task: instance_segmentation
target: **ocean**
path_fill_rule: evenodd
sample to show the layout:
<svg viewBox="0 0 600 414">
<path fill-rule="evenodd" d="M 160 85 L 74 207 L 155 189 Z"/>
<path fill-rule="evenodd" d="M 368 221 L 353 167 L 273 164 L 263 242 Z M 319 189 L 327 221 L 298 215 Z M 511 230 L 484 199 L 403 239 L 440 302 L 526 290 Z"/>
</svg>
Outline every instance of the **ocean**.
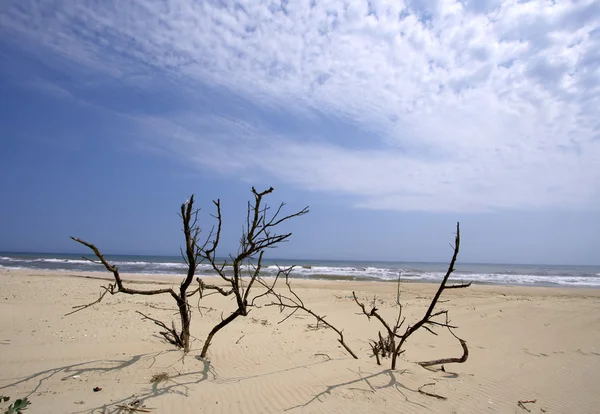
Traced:
<svg viewBox="0 0 600 414">
<path fill-rule="evenodd" d="M 396 280 L 400 276 L 401 280 L 420 282 L 439 282 L 447 269 L 447 263 L 342 261 L 316 260 L 265 260 L 263 262 L 263 276 L 275 276 L 278 265 L 283 267 L 297 265 L 291 276 L 296 278 L 342 280 L 385 281 Z M 515 265 L 509 264 L 475 264 L 458 262 L 450 280 L 484 284 L 580 287 L 600 287 L 600 266 Z M 102 265 L 89 262 L 79 255 L 69 254 L 10 253 L 0 253 L 0 269 L 24 269 L 61 271 L 74 273 L 91 271 L 106 272 Z M 119 268 L 122 273 L 137 273 L 164 274 L 176 276 L 185 274 L 186 266 L 180 256 L 142 256 L 108 255 L 105 257 Z M 216 276 L 209 264 L 199 264 L 196 275 L 204 277 Z"/>
</svg>

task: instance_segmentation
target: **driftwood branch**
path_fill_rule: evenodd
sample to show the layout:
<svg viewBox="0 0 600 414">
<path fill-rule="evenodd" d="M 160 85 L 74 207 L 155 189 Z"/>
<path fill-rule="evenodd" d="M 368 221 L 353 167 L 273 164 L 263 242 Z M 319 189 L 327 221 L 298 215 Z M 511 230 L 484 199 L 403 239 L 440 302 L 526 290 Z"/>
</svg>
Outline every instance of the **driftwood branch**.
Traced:
<svg viewBox="0 0 600 414">
<path fill-rule="evenodd" d="M 371 348 L 376 359 L 378 365 L 381 365 L 381 358 L 389 357 L 393 355 L 396 349 L 396 339 L 398 336 L 398 332 L 404 323 L 405 319 L 402 316 L 403 307 L 400 301 L 400 278 L 398 278 L 397 283 L 396 304 L 398 308 L 398 313 L 393 326 L 391 325 L 380 315 L 376 306 L 376 297 L 373 298 L 372 306 L 370 311 L 368 311 L 365 305 L 359 301 L 354 290 L 352 295 L 355 302 L 361 309 L 362 313 L 370 320 L 372 316 L 377 319 L 384 327 L 387 335 L 384 338 L 380 332 L 378 332 L 378 341 L 371 341 Z"/>
<path fill-rule="evenodd" d="M 459 339 L 463 352 L 462 356 L 458 358 L 444 358 L 428 361 L 417 362 L 423 367 L 452 363 L 463 363 L 467 361 L 469 354 L 468 347 L 467 349 L 466 341 Z"/>
<path fill-rule="evenodd" d="M 98 299 L 90 303 L 82 305 L 78 305 L 71 307 L 76 310 L 74 310 L 64 315 L 64 316 L 68 316 L 85 309 L 94 305 L 101 302 L 104 297 L 107 293 L 111 292 L 111 287 L 114 285 L 109 285 L 109 287 L 103 286 L 101 288 L 105 290 L 100 294 Z"/>
<path fill-rule="evenodd" d="M 531 408 L 530 410 L 525 404 L 533 404 L 537 402 L 536 398 L 532 400 L 519 400 L 517 404 L 519 407 L 528 412 L 531 412 Z"/>
<path fill-rule="evenodd" d="M 255 301 L 251 296 L 255 285 L 260 278 L 264 256 L 266 249 L 274 248 L 281 243 L 287 241 L 292 233 L 277 234 L 274 228 L 286 221 L 309 213 L 308 207 L 291 214 L 282 217 L 281 213 L 285 204 L 281 203 L 274 213 L 270 215 L 270 207 L 264 203 L 264 197 L 270 194 L 274 191 L 273 187 L 261 192 L 252 187 L 253 202 L 248 202 L 247 209 L 246 222 L 242 229 L 237 255 L 230 256 L 230 260 L 221 261 L 217 259 L 216 252 L 221 239 L 222 219 L 220 200 L 213 201 L 216 211 L 213 216 L 216 221 L 216 225 L 204 245 L 198 248 L 198 257 L 210 264 L 212 268 L 229 286 L 225 288 L 215 285 L 207 284 L 198 278 L 200 296 L 204 290 L 211 290 L 216 293 L 226 296 L 233 295 L 237 305 L 231 312 L 229 316 L 221 320 L 209 333 L 206 339 L 200 357 L 206 357 L 212 339 L 216 333 L 240 316 L 247 316 Z M 246 269 L 250 269 L 245 277 Z"/>
<path fill-rule="evenodd" d="M 385 358 L 392 355 L 395 349 L 395 342 L 398 330 L 404 322 L 401 318 L 402 310 L 402 305 L 399 306 L 399 313 L 395 324 L 392 328 L 379 313 L 377 308 L 375 305 L 376 298 L 374 298 L 372 307 L 370 311 L 367 311 L 366 306 L 358 300 L 355 292 L 353 290 L 352 295 L 355 302 L 361 309 L 363 314 L 370 320 L 372 316 L 377 319 L 384 327 L 386 331 L 386 335 L 385 339 L 379 331 L 378 334 L 378 341 L 371 341 L 371 348 L 376 359 L 378 365 L 381 365 L 381 358 Z"/>
<path fill-rule="evenodd" d="M 230 314 L 227 318 L 223 319 L 216 325 L 212 329 L 209 333 L 204 343 L 202 351 L 200 355 L 203 359 L 206 355 L 209 347 L 215 334 L 242 314 L 236 310 Z"/>
<path fill-rule="evenodd" d="M 163 322 L 154 318 L 150 317 L 139 311 L 135 311 L 143 317 L 143 319 L 147 319 L 153 322 L 158 326 L 165 330 L 159 332 L 168 342 L 178 347 L 183 348 L 183 343 L 181 338 L 179 334 L 178 334 L 174 325 L 170 328 Z"/>
<path fill-rule="evenodd" d="M 426 324 L 442 326 L 446 327 L 450 329 L 453 327 L 448 324 L 448 316 L 447 311 L 441 311 L 434 314 L 434 310 L 442 294 L 447 287 L 447 283 L 450 276 L 454 271 L 456 262 L 460 248 L 460 224 L 457 222 L 455 242 L 453 249 L 453 255 L 447 270 L 427 310 L 422 318 L 413 325 L 408 327 L 403 335 L 400 336 L 400 340 L 396 348 L 396 351 L 392 357 L 392 369 L 395 369 L 396 363 L 396 357 L 398 356 L 403 345 L 411 335 Z M 443 313 L 446 315 L 446 323 L 435 323 L 432 318 Z M 452 289 L 459 288 L 465 288 L 470 286 L 472 282 L 453 285 Z M 464 350 L 466 348 L 466 341 L 460 340 Z M 468 357 L 468 349 L 466 354 Z"/>
<path fill-rule="evenodd" d="M 169 294 L 176 302 L 181 320 L 181 329 L 179 333 L 173 324 L 172 328 L 167 327 L 164 323 L 140 313 L 147 319 L 153 320 L 156 324 L 164 329 L 160 333 L 171 343 L 181 348 L 187 353 L 190 348 L 190 331 L 191 311 L 188 301 L 189 296 L 187 290 L 192 282 L 199 262 L 199 248 L 198 241 L 200 229 L 197 223 L 199 210 L 194 208 L 194 195 L 190 199 L 181 205 L 180 214 L 183 224 L 183 231 L 185 238 L 185 250 L 181 249 L 183 259 L 188 266 L 185 278 L 176 292 L 173 288 L 149 289 L 136 289 L 125 286 L 120 274 L 118 267 L 110 263 L 95 245 L 81 239 L 71 236 L 71 239 L 85 246 L 93 251 L 99 262 L 87 259 L 95 263 L 101 263 L 107 270 L 113 274 L 114 282 L 107 287 L 97 300 L 86 305 L 79 305 L 69 315 L 98 303 L 102 300 L 107 293 L 113 295 L 118 293 L 149 296 L 165 294 Z"/>
<path fill-rule="evenodd" d="M 89 248 L 93 251 L 100 261 L 108 271 L 112 272 L 115 280 L 116 286 L 113 286 L 110 290 L 110 294 L 123 293 L 133 295 L 146 295 L 169 294 L 174 297 L 178 296 L 173 289 L 169 288 L 146 290 L 128 288 L 124 286 L 117 266 L 111 265 L 104 257 L 95 245 L 78 238 L 72 236 L 69 238 Z"/>
<path fill-rule="evenodd" d="M 415 323 L 407 327 L 400 335 L 399 330 L 404 322 L 402 315 L 402 305 L 400 301 L 400 279 L 398 279 L 396 302 L 398 309 L 398 315 L 394 325 L 390 325 L 379 313 L 374 303 L 371 311 L 367 310 L 365 305 L 359 302 L 353 291 L 353 297 L 363 314 L 369 318 L 374 317 L 384 326 L 388 335 L 386 339 L 379 334 L 379 341 L 372 341 L 371 347 L 379 365 L 380 357 L 391 356 L 391 368 L 395 370 L 398 356 L 404 352 L 403 345 L 415 332 L 422 328 L 430 333 L 437 335 L 433 328 L 445 327 L 459 340 L 463 349 L 463 356 L 459 358 L 447 358 L 430 361 L 424 361 L 419 364 L 423 366 L 428 366 L 446 363 L 458 363 L 465 362 L 468 357 L 468 349 L 465 341 L 457 337 L 451 330 L 457 327 L 450 324 L 447 310 L 434 311 L 443 292 L 447 289 L 457 289 L 469 287 L 472 282 L 450 285 L 446 284 L 454 270 L 460 247 L 460 226 L 457 222 L 455 242 L 453 249 L 453 255 L 447 270 L 423 317 Z M 434 318 L 445 314 L 446 320 L 442 322 Z"/>
<path fill-rule="evenodd" d="M 201 298 L 205 296 L 206 296 L 203 292 L 206 290 L 212 290 L 217 292 L 224 296 L 228 296 L 232 294 L 233 293 L 233 289 L 228 290 L 224 289 L 220 286 L 207 284 L 204 282 L 199 278 L 197 278 L 197 281 L 200 287 L 196 290 L 200 292 L 200 296 Z"/>
</svg>

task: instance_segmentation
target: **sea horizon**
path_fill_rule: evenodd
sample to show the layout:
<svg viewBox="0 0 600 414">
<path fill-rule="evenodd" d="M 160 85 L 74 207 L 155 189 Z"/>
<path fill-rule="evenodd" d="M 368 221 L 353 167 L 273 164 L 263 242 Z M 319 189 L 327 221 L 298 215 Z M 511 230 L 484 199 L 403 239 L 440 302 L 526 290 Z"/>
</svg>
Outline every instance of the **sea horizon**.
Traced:
<svg viewBox="0 0 600 414">
<path fill-rule="evenodd" d="M 278 267 L 296 266 L 291 275 L 295 278 L 315 279 L 380 281 L 401 280 L 420 282 L 435 282 L 441 280 L 447 269 L 448 262 L 395 261 L 373 260 L 302 259 L 265 258 L 263 262 L 263 275 L 268 277 L 276 275 Z M 451 279 L 457 281 L 471 281 L 477 284 L 491 284 L 525 286 L 600 287 L 600 265 L 572 265 L 489 263 L 475 263 L 463 262 L 459 260 Z M 0 269 L 26 269 L 39 270 L 101 272 L 106 271 L 102 265 L 85 260 L 83 256 L 93 258 L 92 256 L 75 253 L 0 252 Z M 176 275 L 183 274 L 187 266 L 179 255 L 139 255 L 105 254 L 106 258 L 118 267 L 124 273 L 138 273 Z M 202 263 L 197 267 L 197 275 L 204 277 L 217 276 L 210 264 Z M 226 257 L 219 257 L 218 261 L 224 261 Z"/>
<path fill-rule="evenodd" d="M 448 260 L 443 261 L 403 260 L 375 259 L 361 259 L 353 260 L 337 258 L 326 259 L 316 258 L 288 258 L 282 257 L 272 258 L 266 257 L 263 261 L 282 261 L 289 262 L 293 261 L 308 262 L 345 262 L 368 263 L 411 263 L 434 264 L 449 264 L 451 258 L 449 255 Z M 555 263 L 517 262 L 474 261 L 472 262 L 460 260 L 460 254 L 457 259 L 457 263 L 472 265 L 498 265 L 521 266 L 540 266 L 563 267 L 581 267 L 600 268 L 600 263 L 592 264 Z M 45 252 L 33 251 L 29 252 L 17 251 L 0 251 L 0 256 L 9 254 L 20 255 L 37 255 L 44 256 L 48 255 L 65 256 L 75 256 L 92 258 L 93 254 L 66 252 Z M 135 254 L 113 253 L 101 253 L 106 257 L 143 257 L 166 258 L 182 258 L 180 254 Z M 219 260 L 230 259 L 223 256 L 218 256 Z"/>
</svg>

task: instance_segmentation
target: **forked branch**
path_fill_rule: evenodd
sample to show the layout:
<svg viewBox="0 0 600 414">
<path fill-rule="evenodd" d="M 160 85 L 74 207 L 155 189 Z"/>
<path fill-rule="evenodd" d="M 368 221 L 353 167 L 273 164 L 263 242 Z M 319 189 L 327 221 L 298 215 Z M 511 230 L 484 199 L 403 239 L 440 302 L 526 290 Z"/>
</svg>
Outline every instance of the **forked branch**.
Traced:
<svg viewBox="0 0 600 414">
<path fill-rule="evenodd" d="M 190 329 L 191 312 L 189 304 L 187 291 L 194 277 L 198 263 L 199 251 L 198 238 L 201 230 L 197 225 L 198 210 L 194 208 L 194 195 L 190 199 L 181 205 L 180 216 L 183 222 L 183 230 L 185 238 L 185 253 L 183 257 L 188 266 L 186 276 L 180 286 L 179 293 L 172 288 L 152 289 L 136 289 L 125 286 L 121 277 L 118 267 L 109 262 L 95 245 L 78 238 L 70 237 L 75 241 L 91 249 L 102 265 L 113 274 L 114 283 L 110 283 L 107 287 L 103 287 L 104 291 L 97 300 L 88 304 L 74 307 L 75 310 L 66 315 L 69 315 L 89 307 L 102 301 L 106 293 L 114 294 L 121 293 L 132 295 L 143 295 L 150 296 L 155 295 L 168 294 L 175 300 L 178 307 L 181 321 L 181 331 L 177 332 L 174 323 L 172 328 L 167 327 L 164 323 L 138 312 L 145 318 L 152 321 L 165 330 L 160 332 L 167 341 L 188 352 L 190 348 Z"/>
<path fill-rule="evenodd" d="M 211 341 L 216 333 L 240 316 L 247 316 L 255 300 L 251 298 L 253 286 L 260 277 L 265 250 L 276 247 L 281 243 L 285 241 L 293 234 L 289 233 L 279 234 L 275 233 L 275 227 L 290 219 L 298 217 L 308 213 L 308 206 L 294 213 L 281 217 L 281 211 L 285 204 L 281 203 L 273 215 L 269 215 L 270 207 L 265 204 L 263 198 L 274 191 L 273 187 L 261 192 L 252 187 L 253 203 L 248 201 L 246 222 L 242 230 L 238 252 L 236 256 L 230 256 L 231 262 L 217 260 L 216 253 L 221 237 L 222 222 L 221 205 L 219 199 L 213 202 L 216 208 L 216 212 L 213 216 L 217 222 L 215 228 L 204 245 L 198 249 L 198 256 L 209 263 L 213 269 L 230 287 L 225 288 L 215 285 L 205 283 L 198 278 L 200 295 L 205 290 L 211 290 L 224 296 L 234 295 L 236 302 L 236 306 L 228 316 L 213 327 L 206 339 L 200 357 L 206 357 Z"/>
<path fill-rule="evenodd" d="M 398 314 L 394 325 L 391 327 L 379 313 L 377 307 L 375 306 L 376 298 L 374 298 L 372 307 L 370 311 L 367 311 L 366 306 L 358 300 L 355 292 L 353 290 L 353 298 L 356 304 L 361 308 L 362 312 L 369 320 L 374 317 L 383 325 L 386 331 L 386 337 L 382 336 L 381 332 L 378 332 L 378 339 L 370 341 L 371 348 L 376 359 L 378 365 L 381 365 L 381 358 L 392 356 L 396 348 L 396 339 L 398 330 L 400 329 L 404 322 L 404 318 L 402 318 L 402 306 L 397 298 L 398 310 Z M 398 287 L 400 282 L 398 278 Z"/>
<path fill-rule="evenodd" d="M 109 286 L 109 290 L 111 294 L 122 293 L 133 295 L 137 294 L 142 295 L 153 295 L 169 293 L 174 297 L 178 296 L 173 289 L 169 288 L 146 290 L 134 289 L 125 287 L 119 273 L 118 267 L 110 264 L 104 257 L 95 245 L 75 237 L 71 236 L 70 238 L 75 241 L 86 246 L 92 250 L 106 269 L 113 273 L 115 285 L 111 284 Z"/>
<path fill-rule="evenodd" d="M 407 327 L 403 334 L 397 333 L 405 319 L 401 319 L 402 311 L 402 306 L 399 299 L 399 286 L 398 284 L 397 304 L 399 311 L 395 324 L 391 326 L 380 316 L 376 307 L 374 305 L 371 311 L 367 311 L 365 305 L 359 302 L 354 293 L 353 294 L 355 301 L 362 311 L 368 318 L 375 317 L 383 324 L 388 334 L 387 342 L 384 342 L 380 335 L 379 342 L 373 341 L 372 348 L 374 353 L 377 352 L 381 353 L 382 348 L 386 343 L 394 349 L 391 353 L 391 368 L 395 370 L 397 358 L 403 351 L 403 344 L 417 331 L 422 328 L 435 335 L 438 335 L 433 329 L 441 327 L 448 328 L 450 332 L 459 340 L 463 349 L 463 356 L 459 358 L 447 358 L 431 361 L 425 361 L 420 364 L 423 366 L 429 366 L 444 363 L 456 363 L 465 362 L 468 357 L 468 349 L 465 341 L 457 337 L 451 330 L 457 327 L 450 324 L 447 310 L 435 311 L 435 309 L 443 292 L 447 289 L 457 289 L 469 287 L 471 282 L 452 285 L 447 284 L 450 276 L 454 271 L 460 247 L 460 226 L 457 222 L 455 242 L 453 250 L 453 255 L 447 270 L 423 317 L 415 323 Z M 445 315 L 445 321 L 441 321 L 434 319 L 441 315 Z M 376 354 L 378 363 L 380 362 L 379 356 Z"/>
<path fill-rule="evenodd" d="M 110 288 L 105 286 L 101 286 L 102 290 L 104 291 L 100 294 L 98 299 L 90 303 L 82 305 L 77 305 L 72 307 L 72 309 L 76 309 L 74 310 L 64 315 L 64 316 L 68 316 L 85 309 L 94 305 L 102 301 L 102 300 L 106 294 L 110 292 Z"/>
<path fill-rule="evenodd" d="M 174 323 L 170 329 L 164 322 L 148 316 L 141 312 L 136 310 L 136 313 L 140 314 L 143 319 L 147 319 L 153 322 L 164 330 L 159 332 L 168 342 L 182 349 L 184 346 L 183 342 L 174 325 Z"/>
</svg>

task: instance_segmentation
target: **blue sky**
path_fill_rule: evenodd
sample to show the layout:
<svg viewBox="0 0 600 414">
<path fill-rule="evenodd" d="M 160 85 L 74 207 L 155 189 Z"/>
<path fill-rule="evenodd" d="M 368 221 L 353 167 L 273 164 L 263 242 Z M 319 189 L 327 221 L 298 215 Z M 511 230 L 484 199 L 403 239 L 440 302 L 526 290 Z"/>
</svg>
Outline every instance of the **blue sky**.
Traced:
<svg viewBox="0 0 600 414">
<path fill-rule="evenodd" d="M 286 258 L 446 261 L 456 220 L 461 220 L 463 235 L 462 261 L 476 262 L 600 264 L 600 4 L 596 1 L 557 2 L 539 1 L 283 1 L 207 2 L 184 0 L 9 1 L 0 4 L 0 172 L 3 176 L 0 209 L 0 251 L 79 252 L 69 234 L 92 241 L 110 253 L 176 254 L 181 241 L 178 205 L 194 192 L 203 211 L 202 223 L 209 228 L 210 199 L 222 199 L 226 224 L 222 253 L 234 251 L 251 185 L 276 188 L 270 202 L 287 201 L 290 211 L 310 204 L 312 212 L 285 227 L 294 233 L 292 240 L 271 255 Z"/>
</svg>

